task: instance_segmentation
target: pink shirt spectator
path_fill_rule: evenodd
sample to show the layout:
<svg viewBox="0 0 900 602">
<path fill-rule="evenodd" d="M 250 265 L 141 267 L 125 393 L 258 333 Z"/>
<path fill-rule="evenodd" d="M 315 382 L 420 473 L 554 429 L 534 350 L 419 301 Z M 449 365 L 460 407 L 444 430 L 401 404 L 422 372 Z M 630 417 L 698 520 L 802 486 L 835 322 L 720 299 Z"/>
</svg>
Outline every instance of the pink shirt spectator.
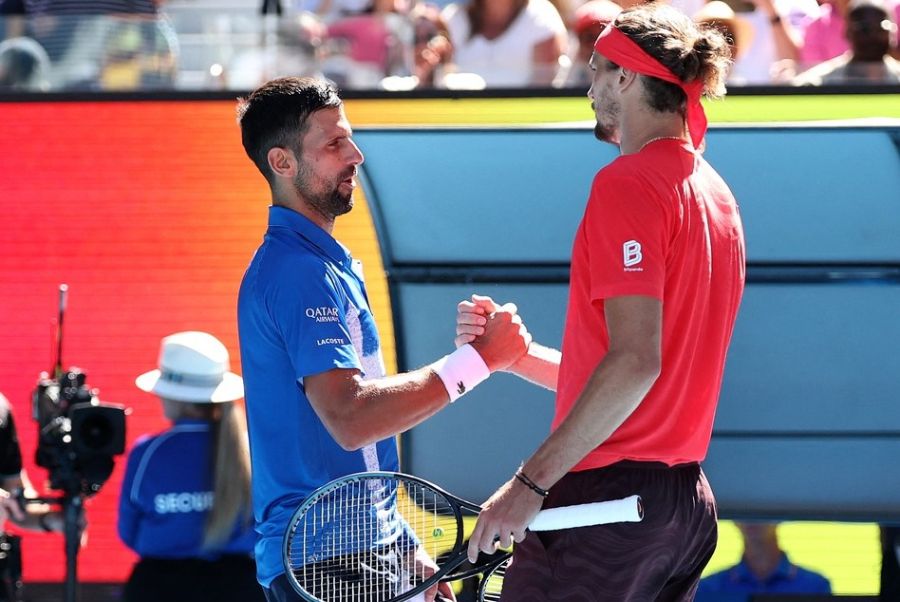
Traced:
<svg viewBox="0 0 900 602">
<path fill-rule="evenodd" d="M 389 39 L 390 33 L 383 18 L 377 15 L 360 15 L 343 18 L 333 23 L 328 26 L 328 36 L 334 38 L 344 38 L 350 41 L 349 57 L 358 62 L 374 64 L 381 70 L 386 70 Z"/>
<path fill-rule="evenodd" d="M 839 10 L 829 1 L 820 6 L 820 14 L 805 28 L 803 45 L 800 52 L 802 66 L 810 67 L 836 57 L 849 50 L 849 44 L 845 36 L 845 19 Z M 894 23 L 900 23 L 900 3 L 893 5 Z"/>
</svg>

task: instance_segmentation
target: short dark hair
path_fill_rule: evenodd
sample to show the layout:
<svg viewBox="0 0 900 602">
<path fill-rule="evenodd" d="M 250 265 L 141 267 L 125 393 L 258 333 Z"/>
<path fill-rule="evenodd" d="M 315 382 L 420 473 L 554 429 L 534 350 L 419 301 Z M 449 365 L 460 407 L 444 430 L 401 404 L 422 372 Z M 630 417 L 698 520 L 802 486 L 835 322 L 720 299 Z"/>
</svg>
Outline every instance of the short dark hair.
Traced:
<svg viewBox="0 0 900 602">
<path fill-rule="evenodd" d="M 613 25 L 630 38 L 683 82 L 687 83 L 700 79 L 704 82 L 703 94 L 708 97 L 718 97 L 724 94 L 726 76 L 731 63 L 731 51 L 727 41 L 720 31 L 711 26 L 698 26 L 688 17 L 676 9 L 667 5 L 652 4 L 637 6 L 619 13 Z M 653 109 L 660 112 L 684 112 L 687 98 L 683 90 L 677 85 L 652 77 L 644 76 L 645 99 Z"/>
<path fill-rule="evenodd" d="M 309 116 L 321 109 L 342 107 L 342 101 L 336 87 L 328 81 L 314 78 L 285 77 L 269 81 L 255 90 L 247 98 L 238 98 L 237 117 L 241 130 L 243 146 L 247 154 L 271 185 L 274 176 L 268 165 L 268 151 L 274 147 L 289 148 L 299 155 L 301 151 L 300 138 L 306 128 Z"/>
</svg>

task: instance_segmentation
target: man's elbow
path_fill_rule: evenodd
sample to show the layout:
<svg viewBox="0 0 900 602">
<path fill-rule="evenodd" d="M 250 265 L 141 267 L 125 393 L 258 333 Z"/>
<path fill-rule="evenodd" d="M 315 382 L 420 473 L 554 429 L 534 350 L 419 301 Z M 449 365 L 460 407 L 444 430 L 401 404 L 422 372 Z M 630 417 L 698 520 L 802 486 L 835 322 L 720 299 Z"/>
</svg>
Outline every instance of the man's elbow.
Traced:
<svg viewBox="0 0 900 602">
<path fill-rule="evenodd" d="M 350 430 L 342 431 L 331 432 L 334 439 L 343 450 L 350 452 L 357 451 L 364 447 L 370 443 L 369 438 L 362 436 L 362 433 L 355 433 Z"/>
<path fill-rule="evenodd" d="M 323 421 L 329 433 L 336 443 L 344 450 L 350 452 L 359 450 L 372 442 L 371 434 L 358 418 L 355 418 L 352 412 L 347 412 L 340 415 L 332 415 L 328 417 Z"/>
<path fill-rule="evenodd" d="M 649 390 L 660 376 L 662 367 L 662 360 L 660 354 L 654 350 L 648 351 L 632 351 L 626 355 L 631 374 L 633 381 L 640 384 L 642 388 Z"/>
<path fill-rule="evenodd" d="M 365 408 L 366 397 L 360 380 L 355 374 L 340 381 L 338 386 L 333 385 L 323 388 L 307 387 L 307 395 L 315 412 L 333 440 L 345 451 L 356 451 L 372 442 L 371 437 L 372 425 L 367 423 Z"/>
<path fill-rule="evenodd" d="M 642 370 L 641 375 L 647 391 L 651 389 L 658 379 L 661 374 L 662 366 L 661 358 L 657 355 L 646 359 L 642 364 Z"/>
<path fill-rule="evenodd" d="M 644 370 L 640 373 L 642 381 L 647 391 L 651 389 L 661 374 L 661 365 L 648 365 L 650 364 L 644 366 Z"/>
</svg>

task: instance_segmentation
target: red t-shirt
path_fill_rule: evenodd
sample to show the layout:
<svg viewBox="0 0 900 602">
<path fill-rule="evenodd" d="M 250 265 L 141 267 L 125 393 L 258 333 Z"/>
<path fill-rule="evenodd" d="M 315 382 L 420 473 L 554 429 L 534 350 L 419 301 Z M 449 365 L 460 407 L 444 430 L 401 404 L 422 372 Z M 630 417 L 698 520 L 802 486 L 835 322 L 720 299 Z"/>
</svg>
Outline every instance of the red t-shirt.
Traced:
<svg viewBox="0 0 900 602">
<path fill-rule="evenodd" d="M 724 181 L 689 144 L 668 138 L 650 143 L 638 153 L 622 156 L 596 174 L 584 216 L 575 237 L 571 266 L 569 303 L 563 340 L 554 429 L 565 419 L 595 369 L 610 348 L 604 313 L 604 299 L 620 296 L 645 294 L 663 302 L 661 375 L 638 407 L 613 434 L 572 469 L 579 470 L 602 467 L 624 459 L 662 462 L 671 465 L 704 459 L 709 443 L 727 350 L 744 285 L 745 257 L 742 227 L 735 199 Z"/>
</svg>

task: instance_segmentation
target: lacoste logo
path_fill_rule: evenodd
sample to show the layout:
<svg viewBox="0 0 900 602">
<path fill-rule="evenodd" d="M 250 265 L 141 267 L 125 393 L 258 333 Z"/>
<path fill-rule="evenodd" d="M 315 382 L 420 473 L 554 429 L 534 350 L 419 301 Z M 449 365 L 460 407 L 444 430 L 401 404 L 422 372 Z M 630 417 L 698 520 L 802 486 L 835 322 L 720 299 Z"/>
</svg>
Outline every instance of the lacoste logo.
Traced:
<svg viewBox="0 0 900 602">
<path fill-rule="evenodd" d="M 457 384 L 457 390 L 458 394 L 462 395 L 466 392 L 466 388 L 463 382 L 459 381 Z"/>
<path fill-rule="evenodd" d="M 640 243 L 634 240 L 628 240 L 623 245 L 623 263 L 626 271 L 642 271 L 642 268 L 632 268 L 643 260 L 642 247 Z"/>
</svg>

